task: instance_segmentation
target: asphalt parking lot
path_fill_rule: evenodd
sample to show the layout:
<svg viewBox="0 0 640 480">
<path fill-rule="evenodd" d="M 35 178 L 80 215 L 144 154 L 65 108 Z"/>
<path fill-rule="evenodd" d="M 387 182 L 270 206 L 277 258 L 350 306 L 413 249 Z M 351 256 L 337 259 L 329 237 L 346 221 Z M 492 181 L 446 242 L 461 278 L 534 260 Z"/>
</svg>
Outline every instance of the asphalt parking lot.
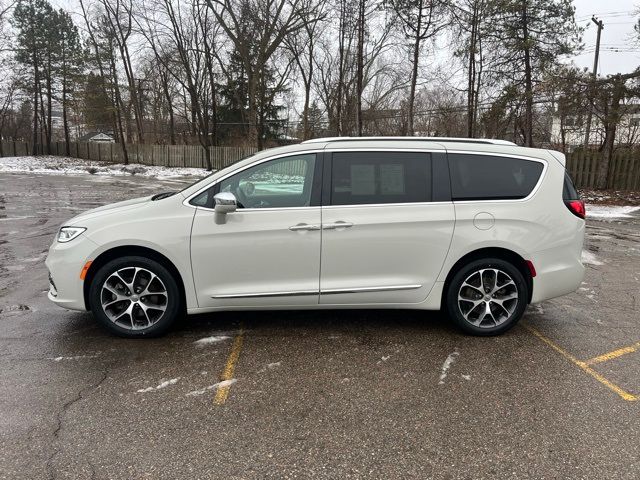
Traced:
<svg viewBox="0 0 640 480">
<path fill-rule="evenodd" d="M 88 314 L 62 310 L 46 300 L 47 274 L 43 261 L 56 229 L 65 219 L 94 206 L 178 187 L 180 181 L 130 177 L 71 176 L 0 174 L 0 478 L 192 479 L 227 478 L 640 478 L 640 214 L 619 220 L 588 221 L 586 246 L 589 262 L 585 282 L 577 293 L 531 307 L 523 321 L 507 334 L 492 339 L 463 336 L 440 315 L 408 311 L 240 312 L 191 317 L 163 339 L 125 340 L 111 336 L 96 326 Z"/>
</svg>

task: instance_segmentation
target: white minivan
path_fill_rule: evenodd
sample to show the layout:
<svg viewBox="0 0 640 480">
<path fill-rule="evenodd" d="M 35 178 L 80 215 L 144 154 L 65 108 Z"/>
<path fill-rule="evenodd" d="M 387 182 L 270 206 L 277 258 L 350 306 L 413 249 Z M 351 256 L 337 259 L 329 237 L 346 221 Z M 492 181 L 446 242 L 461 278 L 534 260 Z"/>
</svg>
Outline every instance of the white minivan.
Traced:
<svg viewBox="0 0 640 480">
<path fill-rule="evenodd" d="M 45 260 L 50 273 L 49 298 L 58 305 L 72 310 L 91 310 L 97 320 L 115 334 L 128 337 L 158 336 L 184 315 L 225 310 L 280 309 L 392 308 L 442 310 L 464 331 L 476 335 L 494 335 L 506 331 L 522 317 L 527 305 L 572 292 L 580 285 L 584 272 L 581 257 L 585 227 L 585 209 L 565 169 L 565 155 L 549 150 L 524 148 L 505 141 L 443 138 L 343 137 L 318 139 L 264 151 L 217 172 L 180 191 L 115 203 L 85 212 L 62 225 Z"/>
</svg>

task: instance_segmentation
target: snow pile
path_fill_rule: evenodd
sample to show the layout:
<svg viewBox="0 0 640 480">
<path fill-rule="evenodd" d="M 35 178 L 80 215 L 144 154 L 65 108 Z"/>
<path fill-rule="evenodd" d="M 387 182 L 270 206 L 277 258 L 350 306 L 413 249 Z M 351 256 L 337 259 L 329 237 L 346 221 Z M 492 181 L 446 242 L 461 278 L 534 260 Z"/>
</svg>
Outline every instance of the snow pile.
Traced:
<svg viewBox="0 0 640 480">
<path fill-rule="evenodd" d="M 623 218 L 631 218 L 633 213 L 640 210 L 640 206 L 619 206 L 597 205 L 592 205 L 590 204 L 586 206 L 587 217 L 592 218 L 608 219 Z"/>
<path fill-rule="evenodd" d="M 227 340 L 231 338 L 230 336 L 222 335 L 218 336 L 215 336 L 205 337 L 198 340 L 193 343 L 197 345 L 198 346 L 203 346 L 218 343 Z"/>
<path fill-rule="evenodd" d="M 228 379 L 230 380 L 225 380 L 203 388 L 198 390 L 195 390 L 187 393 L 186 396 L 197 396 L 205 394 L 207 391 L 221 389 L 232 385 L 238 380 L 234 379 Z"/>
<path fill-rule="evenodd" d="M 154 387 L 149 387 L 137 390 L 138 393 L 145 393 L 149 392 L 163 389 L 171 385 L 175 385 L 181 377 L 177 377 L 172 379 L 163 381 L 158 385 Z"/>
<path fill-rule="evenodd" d="M 603 265 L 603 262 L 602 262 L 597 258 L 595 254 L 586 250 L 582 251 L 581 259 L 583 264 L 588 264 L 596 266 L 601 265 Z"/>
<path fill-rule="evenodd" d="M 41 157 L 26 156 L 24 157 L 8 157 L 0 158 L 0 173 L 23 173 L 69 175 L 82 175 L 90 174 L 94 175 L 127 176 L 135 175 L 147 177 L 169 178 L 173 177 L 192 176 L 201 177 L 211 173 L 204 169 L 194 168 L 150 166 L 138 164 L 114 164 L 67 157 L 39 156 Z"/>
</svg>

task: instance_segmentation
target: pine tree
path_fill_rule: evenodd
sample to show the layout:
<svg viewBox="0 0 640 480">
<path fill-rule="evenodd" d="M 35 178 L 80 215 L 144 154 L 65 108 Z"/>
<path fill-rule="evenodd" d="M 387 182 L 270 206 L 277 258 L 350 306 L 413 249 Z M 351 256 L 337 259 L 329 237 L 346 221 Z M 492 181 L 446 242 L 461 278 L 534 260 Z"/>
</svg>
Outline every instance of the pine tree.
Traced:
<svg viewBox="0 0 640 480">
<path fill-rule="evenodd" d="M 46 83 L 47 68 L 49 52 L 52 19 L 54 12 L 50 4 L 45 0 L 19 0 L 14 10 L 12 24 L 17 31 L 16 42 L 16 60 L 25 67 L 27 78 L 24 78 L 24 90 L 33 98 L 33 107 L 32 152 L 35 156 L 38 152 L 37 147 L 39 130 L 38 126 L 39 114 L 39 109 L 43 110 L 41 105 L 43 82 Z"/>
<path fill-rule="evenodd" d="M 57 66 L 57 74 L 60 84 L 61 95 L 60 96 L 60 102 L 62 106 L 64 132 L 66 155 L 70 156 L 70 137 L 68 119 L 69 106 L 76 91 L 75 86 L 81 81 L 85 59 L 85 55 L 78 30 L 71 17 L 66 11 L 61 9 L 58 11 L 59 51 L 59 62 Z"/>
<path fill-rule="evenodd" d="M 524 103 L 524 118 L 523 133 L 525 146 L 534 147 L 533 129 L 534 119 L 534 97 L 537 86 L 542 82 L 545 72 L 557 67 L 562 56 L 570 55 L 580 48 L 580 38 L 581 30 L 575 22 L 575 8 L 571 0 L 490 0 L 488 12 L 489 19 L 483 23 L 484 33 L 491 44 L 492 70 L 496 79 L 518 90 Z"/>
</svg>

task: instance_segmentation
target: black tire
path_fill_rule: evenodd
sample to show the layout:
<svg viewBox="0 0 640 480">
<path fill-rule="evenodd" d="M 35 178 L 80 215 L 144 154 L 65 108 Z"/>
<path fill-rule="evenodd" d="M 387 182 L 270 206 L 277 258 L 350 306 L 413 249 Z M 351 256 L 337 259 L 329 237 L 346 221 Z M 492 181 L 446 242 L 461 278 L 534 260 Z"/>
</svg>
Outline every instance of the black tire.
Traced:
<svg viewBox="0 0 640 480">
<path fill-rule="evenodd" d="M 529 289 L 526 281 L 519 269 L 507 261 L 496 258 L 487 258 L 473 261 L 458 270 L 449 283 L 446 293 L 446 311 L 448 315 L 460 329 L 469 334 L 477 336 L 490 336 L 502 334 L 514 326 L 523 317 L 528 301 Z M 465 296 L 470 292 L 479 295 L 476 302 L 481 302 L 475 307 L 471 301 L 463 300 L 459 301 L 458 297 L 464 282 L 469 278 L 471 283 L 479 279 L 479 272 L 486 269 L 484 278 L 492 289 L 490 285 L 492 272 L 497 270 L 509 276 L 515 286 L 516 292 L 509 283 L 504 289 L 496 290 L 496 297 L 506 308 L 500 307 L 498 302 L 492 299 L 490 292 L 485 292 L 485 298 L 480 295 L 479 288 L 464 287 Z M 480 320 L 488 303 L 492 314 L 491 317 L 482 317 L 486 320 Z M 501 275 L 498 286 L 506 282 L 507 276 Z M 516 299 L 500 300 L 501 299 L 511 297 L 517 295 Z M 502 322 L 490 319 L 497 316 Z M 475 326 L 472 321 L 481 322 Z M 478 281 L 478 286 L 485 285 Z M 465 318 L 465 314 L 469 319 Z"/>
<path fill-rule="evenodd" d="M 183 309 L 180 292 L 177 281 L 168 269 L 158 262 L 145 257 L 137 256 L 127 256 L 112 260 L 101 267 L 94 276 L 89 291 L 89 302 L 91 311 L 100 324 L 110 332 L 116 335 L 127 338 L 156 337 L 166 333 L 169 329 L 183 314 Z M 136 328 L 132 328 L 125 323 L 126 315 L 117 323 L 111 320 L 102 306 L 103 295 L 102 290 L 105 281 L 115 273 L 124 269 L 126 274 L 135 267 L 140 267 L 157 276 L 162 283 L 152 283 L 156 291 L 160 291 L 159 285 L 165 288 L 166 298 L 162 301 L 162 294 L 155 295 L 149 294 L 165 309 L 163 313 L 157 309 L 153 309 L 149 315 L 144 314 L 139 306 L 129 316 L 131 325 L 134 321 L 131 316 L 143 318 L 140 322 L 135 324 Z M 154 316 L 152 324 L 146 328 L 142 322 L 149 322 L 149 316 Z M 116 308 L 124 308 L 128 304 L 123 300 L 123 307 L 117 304 Z M 143 277 L 140 282 L 145 282 Z"/>
</svg>

